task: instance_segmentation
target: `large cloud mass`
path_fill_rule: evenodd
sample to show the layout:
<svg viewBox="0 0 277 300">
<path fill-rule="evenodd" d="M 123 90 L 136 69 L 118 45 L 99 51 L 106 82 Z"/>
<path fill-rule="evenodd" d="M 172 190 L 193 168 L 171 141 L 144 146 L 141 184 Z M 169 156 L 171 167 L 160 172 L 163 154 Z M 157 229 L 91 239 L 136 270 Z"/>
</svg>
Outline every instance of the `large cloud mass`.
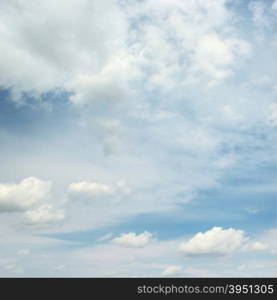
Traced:
<svg viewBox="0 0 277 300">
<path fill-rule="evenodd" d="M 71 93 L 70 101 L 77 105 L 106 101 L 111 102 L 132 97 L 138 82 L 147 82 L 146 86 L 150 91 L 157 87 L 162 91 L 169 91 L 179 86 L 205 78 L 210 82 L 218 82 L 231 74 L 238 58 L 250 53 L 250 45 L 238 36 L 227 23 L 232 20 L 223 0 L 217 1 L 163 1 L 158 4 L 154 1 L 138 2 L 124 2 L 121 6 L 115 1 L 103 1 L 95 3 L 87 0 L 53 1 L 25 1 L 13 0 L 11 1 L 1 1 L 0 22 L 1 51 L 0 66 L 2 70 L 0 77 L 0 85 L 12 91 L 12 99 L 18 102 L 24 102 L 23 93 L 28 93 L 29 97 L 38 99 L 44 94 L 50 91 L 64 90 Z"/>
</svg>

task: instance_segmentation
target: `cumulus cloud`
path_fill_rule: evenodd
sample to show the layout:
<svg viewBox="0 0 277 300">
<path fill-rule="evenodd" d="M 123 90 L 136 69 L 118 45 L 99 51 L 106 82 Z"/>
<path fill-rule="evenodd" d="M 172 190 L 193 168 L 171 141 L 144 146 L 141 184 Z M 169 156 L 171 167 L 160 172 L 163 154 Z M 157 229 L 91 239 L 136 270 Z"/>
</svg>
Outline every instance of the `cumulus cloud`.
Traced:
<svg viewBox="0 0 277 300">
<path fill-rule="evenodd" d="M 25 224 L 35 226 L 46 225 L 55 223 L 60 222 L 64 219 L 65 215 L 64 211 L 61 209 L 56 209 L 50 204 L 45 204 L 40 206 L 35 209 L 25 212 L 23 216 Z"/>
<path fill-rule="evenodd" d="M 173 266 L 169 266 L 165 268 L 161 274 L 161 275 L 166 276 L 173 276 L 180 275 L 184 273 L 183 267 L 179 266 L 171 265 Z"/>
<path fill-rule="evenodd" d="M 10 212 L 23 211 L 31 208 L 42 200 L 46 199 L 49 195 L 51 187 L 51 183 L 48 181 L 44 181 L 39 179 L 35 177 L 30 177 L 23 179 L 20 183 L 16 184 L 12 184 L 0 183 L 0 212 Z"/>
<path fill-rule="evenodd" d="M 151 242 L 153 235 L 153 234 L 146 231 L 140 234 L 137 234 L 133 232 L 125 233 L 127 234 L 122 234 L 118 237 L 114 238 L 112 241 L 112 243 L 117 244 L 121 246 L 128 247 L 141 248 L 146 246 Z"/>
<path fill-rule="evenodd" d="M 239 249 L 247 243 L 250 238 L 246 237 L 243 231 L 230 228 L 228 229 L 224 229 L 220 227 L 213 227 L 212 229 L 205 232 L 204 233 L 200 232 L 186 242 L 182 243 L 179 248 L 179 252 L 187 256 L 207 256 L 205 255 L 218 256 L 227 255 Z"/>
</svg>

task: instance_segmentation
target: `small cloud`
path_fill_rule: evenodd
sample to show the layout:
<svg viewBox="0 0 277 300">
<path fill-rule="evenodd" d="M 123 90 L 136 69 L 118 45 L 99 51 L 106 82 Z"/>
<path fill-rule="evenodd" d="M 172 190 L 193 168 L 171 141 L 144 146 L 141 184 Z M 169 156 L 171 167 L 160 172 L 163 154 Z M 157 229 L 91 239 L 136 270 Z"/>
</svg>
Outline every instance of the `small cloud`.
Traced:
<svg viewBox="0 0 277 300">
<path fill-rule="evenodd" d="M 52 205 L 48 204 L 44 204 L 46 205 L 42 205 L 35 209 L 27 211 L 24 215 L 23 217 L 25 222 L 25 224 L 30 225 L 40 226 L 41 225 L 48 225 L 52 223 L 55 223 L 63 221 L 65 217 L 65 214 L 63 210 L 59 209 L 55 209 Z"/>
<path fill-rule="evenodd" d="M 107 233 L 107 234 L 99 238 L 98 237 L 98 241 L 105 241 L 110 239 L 113 235 L 112 233 Z"/>
<path fill-rule="evenodd" d="M 173 265 L 171 266 L 169 266 L 164 269 L 164 271 L 160 274 L 164 276 L 168 276 L 181 275 L 183 272 L 183 268 L 181 266 L 177 266 Z"/>
<path fill-rule="evenodd" d="M 129 187 L 123 182 L 119 182 L 113 185 L 104 184 L 104 183 L 91 182 L 83 181 L 84 182 L 79 182 L 70 184 L 69 189 L 69 198 L 73 199 L 84 200 L 92 200 L 101 198 L 106 197 L 111 197 L 111 195 L 113 199 L 120 199 L 128 195 L 131 191 Z"/>
<path fill-rule="evenodd" d="M 125 247 L 129 247 L 140 248 L 144 247 L 148 245 L 152 239 L 153 235 L 151 235 L 153 234 L 146 231 L 142 233 L 137 235 L 135 234 L 137 233 L 130 232 L 126 234 L 122 234 L 118 237 L 114 238 L 112 241 L 112 243 L 120 245 Z"/>
<path fill-rule="evenodd" d="M 92 182 L 87 182 L 83 181 L 85 182 L 72 183 L 69 187 L 69 192 L 72 193 L 77 193 L 84 194 L 94 197 L 92 196 L 107 195 L 112 195 L 114 192 L 113 188 L 110 186 L 105 184 Z"/>
<path fill-rule="evenodd" d="M 255 250 L 259 250 L 257 251 L 262 250 L 260 251 L 266 250 L 268 249 L 268 245 L 260 242 L 254 242 L 252 245 L 252 249 Z"/>
</svg>

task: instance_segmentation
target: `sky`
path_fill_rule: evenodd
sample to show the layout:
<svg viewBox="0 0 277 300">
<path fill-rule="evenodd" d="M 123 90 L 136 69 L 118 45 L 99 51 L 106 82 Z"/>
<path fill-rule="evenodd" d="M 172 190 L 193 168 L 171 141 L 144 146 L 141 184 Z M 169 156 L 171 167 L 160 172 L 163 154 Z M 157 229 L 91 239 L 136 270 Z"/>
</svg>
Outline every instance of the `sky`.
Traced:
<svg viewBox="0 0 277 300">
<path fill-rule="evenodd" d="M 277 1 L 268 0 L 74 0 L 1 0 L 0 6 L 0 277 L 275 277 L 277 268 L 276 145 L 277 108 L 276 27 Z"/>
</svg>

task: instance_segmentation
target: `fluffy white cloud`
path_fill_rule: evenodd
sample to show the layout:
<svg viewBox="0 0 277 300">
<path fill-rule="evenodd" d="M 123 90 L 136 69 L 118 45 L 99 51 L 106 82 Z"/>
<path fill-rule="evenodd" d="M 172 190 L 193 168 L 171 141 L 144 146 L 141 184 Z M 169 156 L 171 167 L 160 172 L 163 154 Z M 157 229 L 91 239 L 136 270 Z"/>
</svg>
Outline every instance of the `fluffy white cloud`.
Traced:
<svg viewBox="0 0 277 300">
<path fill-rule="evenodd" d="M 39 203 L 39 201 L 46 199 L 48 197 L 51 187 L 51 183 L 48 181 L 44 181 L 34 177 L 28 177 L 23 180 L 17 184 L 0 184 L 0 212 L 4 212 L 23 211 L 28 209 Z"/>
<path fill-rule="evenodd" d="M 184 273 L 183 267 L 179 266 L 171 265 L 173 266 L 169 266 L 165 268 L 161 274 L 161 275 L 166 276 L 173 276 L 180 275 Z"/>
<path fill-rule="evenodd" d="M 235 251 L 241 248 L 248 242 L 249 238 L 245 236 L 244 231 L 230 228 L 228 229 L 223 229 L 220 227 L 213 227 L 212 229 L 205 232 L 204 233 L 200 232 L 186 242 L 182 243 L 179 248 L 179 252 L 187 256 L 203 256 L 207 255 L 218 256 L 230 254 Z"/>
<path fill-rule="evenodd" d="M 29 225 L 37 226 L 46 225 L 63 221 L 65 215 L 64 211 L 60 209 L 56 209 L 50 204 L 45 204 L 40 206 L 35 209 L 25 212 L 23 217 L 26 224 Z"/>
<path fill-rule="evenodd" d="M 130 247 L 139 248 L 147 246 L 150 242 L 153 236 L 152 234 L 146 231 L 144 233 L 138 234 L 131 232 L 130 232 L 126 234 L 121 234 L 120 236 L 113 239 L 112 242 L 113 243 L 126 247 Z"/>
</svg>

